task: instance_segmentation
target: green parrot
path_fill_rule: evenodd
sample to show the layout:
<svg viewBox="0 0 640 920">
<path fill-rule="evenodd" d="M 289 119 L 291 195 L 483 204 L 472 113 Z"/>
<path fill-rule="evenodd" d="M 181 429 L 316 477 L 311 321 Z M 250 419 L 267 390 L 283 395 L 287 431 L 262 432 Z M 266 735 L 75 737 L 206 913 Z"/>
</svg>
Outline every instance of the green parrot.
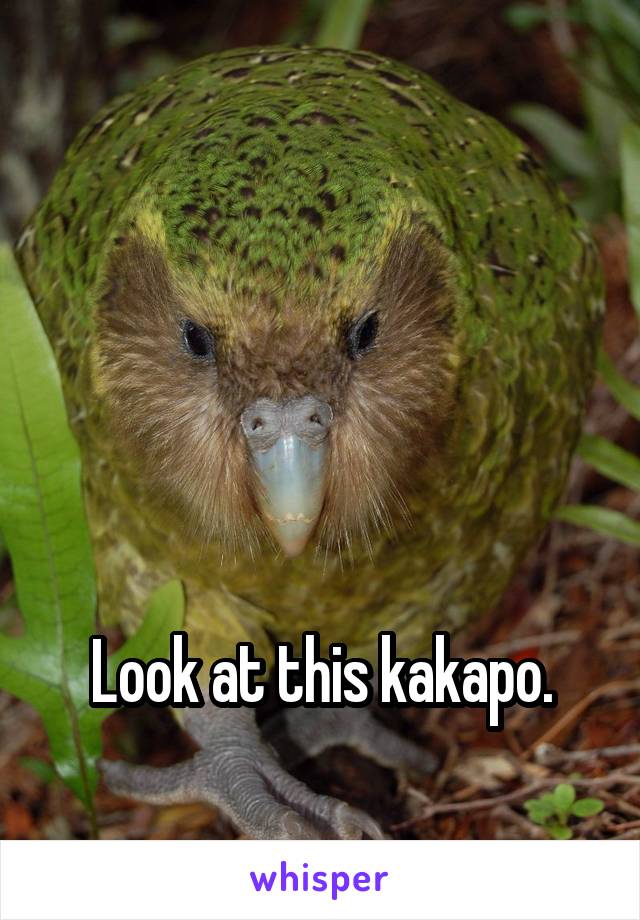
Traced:
<svg viewBox="0 0 640 920">
<path fill-rule="evenodd" d="M 101 622 L 135 630 L 151 590 L 172 577 L 184 581 L 189 653 L 208 661 L 235 653 L 236 642 L 253 642 L 256 654 L 272 661 L 274 639 L 299 645 L 303 630 L 318 630 L 323 643 L 346 642 L 350 654 L 374 659 L 378 631 L 395 630 L 399 655 L 425 654 L 435 629 L 456 630 L 495 604 L 561 496 L 591 382 L 604 299 L 595 247 L 568 203 L 523 143 L 495 121 L 457 101 L 424 74 L 370 53 L 280 46 L 231 51 L 201 58 L 109 103 L 76 138 L 48 193 L 18 242 L 18 259 L 59 363 L 71 425 L 81 447 L 86 504 L 96 561 Z M 267 838 L 380 836 L 373 819 L 339 801 L 313 793 L 291 775 L 258 730 L 252 709 L 207 706 L 185 710 L 184 725 L 201 747 L 192 760 L 162 769 L 110 761 L 102 766 L 113 790 L 153 802 L 205 800 L 223 809 L 244 834 Z M 389 765 L 431 768 L 431 754 L 387 730 L 366 709 L 287 708 L 280 730 L 308 755 L 343 742 Z"/>
</svg>

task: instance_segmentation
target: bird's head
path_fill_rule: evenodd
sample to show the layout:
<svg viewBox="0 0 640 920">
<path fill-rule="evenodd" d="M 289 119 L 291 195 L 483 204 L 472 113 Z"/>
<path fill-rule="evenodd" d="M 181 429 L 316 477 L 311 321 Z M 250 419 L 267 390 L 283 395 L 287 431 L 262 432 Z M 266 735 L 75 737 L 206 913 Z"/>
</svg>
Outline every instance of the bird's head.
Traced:
<svg viewBox="0 0 640 920">
<path fill-rule="evenodd" d="M 406 509 L 406 498 L 419 471 L 438 458 L 455 382 L 454 289 L 450 255 L 434 225 L 413 210 L 381 203 L 350 235 L 340 223 L 324 227 L 312 209 L 297 206 L 298 224 L 262 219 L 266 204 L 236 219 L 230 243 L 228 222 L 223 233 L 213 233 L 219 216 L 214 206 L 182 207 L 189 243 L 183 244 L 174 219 L 151 204 L 138 210 L 115 239 L 105 260 L 99 291 L 93 355 L 94 386 L 104 403 L 114 445 L 149 494 L 199 540 L 255 550 L 269 532 L 286 555 L 297 556 L 309 542 L 345 549 L 356 539 L 368 544 L 376 530 L 385 529 Z"/>
</svg>

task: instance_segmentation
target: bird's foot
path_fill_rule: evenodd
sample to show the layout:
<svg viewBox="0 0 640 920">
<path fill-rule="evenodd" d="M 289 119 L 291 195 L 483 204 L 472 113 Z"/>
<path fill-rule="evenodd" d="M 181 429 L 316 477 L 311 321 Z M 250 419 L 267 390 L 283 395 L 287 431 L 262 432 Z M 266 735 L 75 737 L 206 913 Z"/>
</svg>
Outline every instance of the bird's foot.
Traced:
<svg viewBox="0 0 640 920">
<path fill-rule="evenodd" d="M 260 839 L 381 839 L 383 835 L 377 823 L 366 814 L 334 798 L 316 794 L 286 771 L 260 736 L 252 711 L 246 708 L 220 709 L 207 703 L 204 708 L 187 710 L 184 727 L 202 747 L 189 761 L 162 768 L 132 765 L 121 761 L 101 761 L 101 767 L 109 788 L 116 794 L 128 796 L 155 804 L 205 802 L 221 809 L 245 835 Z"/>
<path fill-rule="evenodd" d="M 305 759 L 316 756 L 328 748 L 340 745 L 347 746 L 382 766 L 402 772 L 406 771 L 421 774 L 430 774 L 436 769 L 437 761 L 431 753 L 393 731 L 374 717 L 369 709 L 346 708 L 290 708 L 279 712 L 265 725 L 265 737 L 273 744 L 286 766 L 293 767 Z"/>
</svg>

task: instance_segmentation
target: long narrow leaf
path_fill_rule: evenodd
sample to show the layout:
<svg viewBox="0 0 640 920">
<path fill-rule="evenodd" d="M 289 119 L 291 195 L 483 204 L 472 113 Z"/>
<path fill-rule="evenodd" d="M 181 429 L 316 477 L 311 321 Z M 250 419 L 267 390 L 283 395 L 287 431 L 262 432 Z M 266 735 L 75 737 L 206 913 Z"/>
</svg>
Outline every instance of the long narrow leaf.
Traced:
<svg viewBox="0 0 640 920">
<path fill-rule="evenodd" d="M 540 25 L 549 21 L 550 13 L 547 8 L 536 3 L 526 2 L 521 3 L 515 3 L 506 7 L 503 13 L 504 19 L 516 30 L 524 32 L 528 31 Z"/>
<path fill-rule="evenodd" d="M 328 0 L 324 5 L 324 12 L 314 42 L 315 46 L 340 48 L 352 50 L 358 47 L 371 4 L 371 0 Z"/>
<path fill-rule="evenodd" d="M 640 125 L 630 122 L 623 129 L 622 146 L 622 178 L 624 211 L 628 234 L 629 280 L 632 300 L 637 314 L 640 319 Z"/>
<path fill-rule="evenodd" d="M 48 342 L 8 246 L 0 249 L 0 339 L 3 349 L 0 371 L 1 412 L 0 417 L 0 523 L 12 561 L 19 605 L 26 625 L 26 633 L 17 646 L 7 639 L 0 646 L 0 681 L 38 708 L 49 731 L 64 741 L 59 770 L 81 798 L 88 805 L 96 778 L 90 775 L 78 725 L 78 708 L 84 703 L 81 687 L 82 649 L 92 628 L 96 596 L 92 556 L 82 501 L 78 449 L 68 426 L 57 368 Z M 21 673 L 24 684 L 22 691 L 16 684 Z"/>
<path fill-rule="evenodd" d="M 92 798 L 97 782 L 96 762 L 100 752 L 100 724 L 110 710 L 91 709 L 88 703 L 89 636 L 96 631 L 94 622 L 96 594 L 91 547 L 82 498 L 79 453 L 68 423 L 55 359 L 8 246 L 0 246 L 0 526 L 12 561 L 18 601 L 25 624 L 25 634 L 18 638 L 0 637 L 0 686 L 30 702 L 41 714 L 57 771 L 87 806 L 95 830 Z M 158 590 L 151 600 L 147 615 L 138 633 L 127 642 L 110 665 L 111 674 L 122 657 L 153 658 L 167 653 L 169 632 L 182 626 L 183 601 L 181 584 L 173 582 Z"/>
<path fill-rule="evenodd" d="M 112 687 L 118 665 L 126 658 L 136 658 L 146 661 L 157 655 L 167 657 L 169 650 L 169 637 L 171 632 L 183 628 L 184 593 L 182 583 L 176 579 L 165 584 L 156 590 L 148 603 L 142 624 L 136 633 L 130 638 L 114 653 L 108 658 L 108 674 Z"/>
<path fill-rule="evenodd" d="M 598 167 L 598 185 L 610 178 L 615 182 L 616 189 L 620 188 L 620 155 L 622 131 L 628 119 L 627 109 L 616 90 L 616 85 L 607 56 L 609 49 L 606 45 L 602 48 L 594 45 L 582 64 L 582 96 L 591 142 L 597 151 Z M 615 201 L 615 208 L 619 210 L 619 201 Z"/>
<path fill-rule="evenodd" d="M 579 526 L 591 529 L 610 537 L 635 546 L 640 546 L 640 523 L 617 511 L 598 506 L 574 505 L 567 505 L 559 508 L 554 515 L 558 519 Z"/>
<path fill-rule="evenodd" d="M 587 21 L 600 31 L 605 38 L 609 38 L 613 29 L 640 52 L 640 12 L 629 3 L 621 0 L 586 0 L 585 5 L 587 13 Z"/>
<path fill-rule="evenodd" d="M 526 32 L 544 23 L 548 22 L 554 18 L 554 12 L 547 7 L 534 2 L 523 2 L 509 5 L 504 9 L 503 17 L 511 26 L 519 31 Z M 583 23 L 584 19 L 582 10 L 578 8 L 568 8 L 563 11 L 562 18 L 568 22 Z"/>
<path fill-rule="evenodd" d="M 578 454 L 604 476 L 635 491 L 640 492 L 640 459 L 604 437 L 584 434 L 581 438 L 578 447 Z"/>
<path fill-rule="evenodd" d="M 603 381 L 613 396 L 626 410 L 631 415 L 640 421 L 640 388 L 628 382 L 618 371 L 614 364 L 603 349 L 599 350 L 597 367 Z"/>
<path fill-rule="evenodd" d="M 570 175 L 593 180 L 598 174 L 598 161 L 592 149 L 588 137 L 559 114 L 544 106 L 535 104 L 520 104 L 510 108 L 510 116 L 518 124 L 524 128 L 544 146 L 551 157 L 564 171 Z"/>
</svg>

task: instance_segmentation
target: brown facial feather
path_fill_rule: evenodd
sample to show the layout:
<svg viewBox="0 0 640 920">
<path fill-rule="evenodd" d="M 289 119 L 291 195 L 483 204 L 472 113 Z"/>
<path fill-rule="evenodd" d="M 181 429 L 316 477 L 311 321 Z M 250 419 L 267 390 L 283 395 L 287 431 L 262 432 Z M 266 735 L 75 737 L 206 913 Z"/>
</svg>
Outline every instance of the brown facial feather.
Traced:
<svg viewBox="0 0 640 920">
<path fill-rule="evenodd" d="M 256 304 L 238 304 L 234 312 L 242 321 L 234 327 L 218 358 L 220 396 L 229 411 L 239 416 L 245 408 L 258 398 L 263 397 L 279 401 L 313 392 L 336 408 L 341 401 L 350 371 L 350 363 L 340 343 L 334 342 L 331 327 L 321 315 L 321 310 L 300 310 L 293 304 L 288 308 L 270 309 L 266 303 L 260 301 Z"/>
<path fill-rule="evenodd" d="M 194 359 L 184 348 L 181 321 L 190 314 L 179 301 L 163 252 L 143 240 L 133 237 L 112 253 L 105 280 L 105 290 L 97 318 L 95 375 L 97 392 L 104 395 L 116 460 L 126 478 L 132 479 L 144 502 L 170 513 L 181 531 L 189 538 L 206 542 L 214 535 L 233 548 L 255 544 L 256 522 L 252 485 L 243 443 L 233 417 L 224 409 L 218 391 L 216 362 Z"/>
<path fill-rule="evenodd" d="M 379 329 L 373 349 L 354 362 L 342 413 L 337 416 L 332 435 L 327 496 L 321 527 L 321 541 L 348 548 L 353 533 L 367 544 L 372 530 L 391 528 L 395 514 L 407 515 L 404 497 L 416 468 L 429 459 L 435 464 L 443 449 L 444 423 L 451 413 L 454 386 L 453 325 L 454 292 L 445 248 L 429 234 L 417 229 L 392 236 L 383 267 L 371 290 L 369 305 L 377 310 Z"/>
<path fill-rule="evenodd" d="M 326 285 L 323 296 L 327 302 L 308 306 L 292 287 L 275 306 L 272 294 L 250 299 L 172 273 L 160 248 L 134 235 L 112 252 L 100 297 L 96 335 L 94 377 L 98 394 L 104 398 L 121 474 L 135 481 L 144 503 L 170 513 L 186 537 L 203 542 L 214 540 L 232 549 L 255 551 L 267 535 L 255 502 L 257 485 L 239 422 L 241 412 L 259 396 L 278 400 L 311 392 L 331 403 L 334 413 L 325 504 L 318 528 L 318 540 L 327 546 L 348 548 L 354 536 L 368 542 L 372 530 L 389 527 L 396 512 L 403 510 L 403 497 L 416 466 L 439 452 L 443 425 L 451 406 L 453 385 L 452 336 L 453 293 L 446 250 L 429 232 L 405 229 L 391 237 L 381 268 L 364 273 L 369 280 L 352 288 Z M 349 358 L 344 331 L 365 312 L 376 310 L 379 331 L 372 349 L 357 359 Z M 206 325 L 216 338 L 215 360 L 194 358 L 184 347 L 181 324 L 185 318 Z"/>
</svg>

